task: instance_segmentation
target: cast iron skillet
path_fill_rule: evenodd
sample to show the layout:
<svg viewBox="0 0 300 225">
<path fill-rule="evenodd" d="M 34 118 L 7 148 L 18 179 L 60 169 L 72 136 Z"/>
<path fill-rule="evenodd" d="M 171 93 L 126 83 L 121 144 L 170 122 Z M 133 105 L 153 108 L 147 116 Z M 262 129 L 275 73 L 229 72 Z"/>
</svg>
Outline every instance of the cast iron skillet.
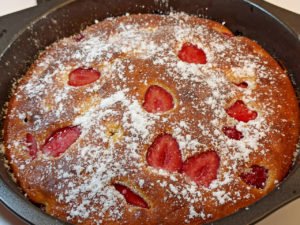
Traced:
<svg viewBox="0 0 300 225">
<path fill-rule="evenodd" d="M 146 0 L 70 0 L 66 1 L 58 0 L 52 0 L 44 3 L 35 8 L 0 19 L 0 108 L 2 108 L 7 100 L 13 81 L 21 76 L 36 57 L 38 52 L 50 44 L 59 39 L 78 32 L 86 26 L 92 24 L 95 19 L 101 20 L 109 16 L 118 16 L 127 13 L 168 13 L 170 9 L 203 16 L 220 22 L 225 21 L 227 26 L 238 35 L 244 35 L 255 40 L 266 49 L 286 67 L 296 89 L 300 87 L 300 65 L 299 61 L 300 43 L 300 15 L 291 13 L 258 0 Z M 223 219 L 217 221 L 213 223 L 227 225 L 252 224 L 288 202 L 293 200 L 300 196 L 300 162 L 299 158 L 284 181 L 271 193 L 251 206 Z M 62 222 L 43 213 L 39 208 L 28 201 L 23 195 L 16 184 L 12 181 L 3 163 L 4 158 L 1 154 L 0 161 L 0 201 L 28 223 L 42 225 L 63 224 Z M 270 11 L 278 17 L 272 15 Z"/>
</svg>

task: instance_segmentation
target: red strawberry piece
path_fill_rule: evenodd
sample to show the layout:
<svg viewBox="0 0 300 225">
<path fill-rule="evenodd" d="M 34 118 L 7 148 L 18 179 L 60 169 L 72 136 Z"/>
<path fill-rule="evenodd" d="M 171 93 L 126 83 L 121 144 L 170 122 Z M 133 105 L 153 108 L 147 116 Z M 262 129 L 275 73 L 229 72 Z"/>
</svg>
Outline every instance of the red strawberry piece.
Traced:
<svg viewBox="0 0 300 225">
<path fill-rule="evenodd" d="M 261 166 L 257 165 L 252 165 L 248 170 L 240 175 L 241 179 L 246 183 L 249 185 L 251 185 L 261 189 L 265 187 L 266 182 L 268 175 L 268 170 L 265 168 Z"/>
<path fill-rule="evenodd" d="M 54 157 L 58 157 L 59 155 L 63 153 L 77 140 L 81 133 L 81 129 L 77 126 L 73 126 L 75 127 L 67 127 L 59 129 L 52 134 L 47 140 L 42 148 L 43 152 Z"/>
<path fill-rule="evenodd" d="M 127 187 L 123 185 L 119 184 L 114 184 L 114 186 L 116 189 L 118 191 L 123 195 L 127 203 L 128 203 L 135 206 L 143 208 L 149 208 L 148 204 L 145 202 L 143 198 L 142 198 L 138 195 L 132 191 Z"/>
<path fill-rule="evenodd" d="M 38 150 L 37 143 L 33 135 L 29 133 L 27 133 L 26 136 L 26 142 L 29 152 L 30 156 L 32 156 L 32 158 L 36 158 L 36 157 Z"/>
<path fill-rule="evenodd" d="M 222 128 L 223 133 L 228 137 L 232 139 L 239 140 L 243 138 L 243 136 L 242 132 L 238 131 L 235 126 L 231 127 L 226 126 Z"/>
<path fill-rule="evenodd" d="M 239 121 L 246 122 L 256 119 L 257 115 L 257 112 L 249 109 L 248 108 L 243 101 L 239 100 L 237 100 L 233 105 L 226 109 L 227 114 L 235 119 Z"/>
<path fill-rule="evenodd" d="M 179 59 L 185 62 L 189 63 L 202 64 L 206 64 L 207 61 L 205 52 L 200 48 L 197 47 L 197 46 L 190 43 L 184 43 L 181 49 L 178 54 Z"/>
<path fill-rule="evenodd" d="M 81 86 L 89 84 L 94 82 L 99 79 L 101 75 L 98 71 L 91 68 L 86 69 L 84 68 L 78 68 L 74 70 L 69 74 L 69 79 L 68 84 L 71 86 Z"/>
<path fill-rule="evenodd" d="M 156 113 L 165 112 L 172 109 L 174 107 L 174 103 L 172 95 L 163 88 L 154 84 L 147 89 L 144 99 L 143 108 L 148 112 L 152 113 Z"/>
<path fill-rule="evenodd" d="M 241 88 L 247 88 L 248 87 L 248 83 L 246 82 L 242 82 L 235 85 Z"/>
<path fill-rule="evenodd" d="M 84 37 L 85 36 L 81 33 L 79 33 L 75 35 L 74 34 L 73 39 L 77 42 L 81 41 Z"/>
<path fill-rule="evenodd" d="M 230 38 L 234 36 L 232 33 L 222 32 L 222 33 L 225 37 Z"/>
<path fill-rule="evenodd" d="M 201 153 L 193 156 L 189 158 L 183 163 L 182 172 L 185 174 L 198 184 L 207 187 L 209 186 L 211 182 L 217 178 L 217 174 L 220 162 L 220 159 L 218 155 L 215 151 L 206 151 L 208 152 Z"/>
<path fill-rule="evenodd" d="M 182 166 L 182 162 L 181 153 L 179 149 L 179 146 L 175 138 L 168 134 L 163 134 L 165 135 L 160 135 L 157 137 L 149 148 L 147 152 L 146 158 L 149 165 L 153 167 L 158 168 L 164 169 L 168 171 L 174 172 L 180 170 Z"/>
</svg>

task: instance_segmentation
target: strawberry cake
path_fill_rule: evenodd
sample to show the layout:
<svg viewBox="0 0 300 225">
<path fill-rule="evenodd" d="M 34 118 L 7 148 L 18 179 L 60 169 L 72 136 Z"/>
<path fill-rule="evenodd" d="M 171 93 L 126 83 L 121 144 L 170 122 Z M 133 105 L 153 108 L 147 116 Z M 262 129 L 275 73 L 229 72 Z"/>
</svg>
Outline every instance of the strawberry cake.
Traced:
<svg viewBox="0 0 300 225">
<path fill-rule="evenodd" d="M 274 189 L 279 182 L 285 177 L 295 158 L 299 131 L 299 111 L 295 93 L 286 72 L 261 46 L 245 37 L 235 36 L 224 26 L 216 22 L 180 13 L 174 13 L 169 15 L 154 15 L 150 14 L 132 15 L 106 19 L 87 28 L 79 34 L 58 41 L 43 51 L 27 72 L 19 81 L 9 101 L 4 129 L 5 153 L 14 176 L 27 197 L 52 216 L 73 224 L 145 224 L 150 225 L 201 224 L 219 219 L 250 205 Z"/>
</svg>

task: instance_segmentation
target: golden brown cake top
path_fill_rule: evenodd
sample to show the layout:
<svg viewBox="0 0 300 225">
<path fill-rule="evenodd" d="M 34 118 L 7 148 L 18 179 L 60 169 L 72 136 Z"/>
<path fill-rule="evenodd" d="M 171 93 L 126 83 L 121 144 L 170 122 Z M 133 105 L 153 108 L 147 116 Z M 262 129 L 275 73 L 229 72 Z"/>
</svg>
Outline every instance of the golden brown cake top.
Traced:
<svg viewBox="0 0 300 225">
<path fill-rule="evenodd" d="M 217 219 L 248 205 L 267 193 L 285 176 L 291 164 L 298 136 L 298 108 L 294 92 L 286 74 L 270 56 L 258 44 L 243 37 L 234 37 L 228 29 L 216 22 L 176 13 L 167 16 L 153 15 L 130 15 L 117 18 L 111 18 L 87 28 L 81 34 L 58 41 L 44 51 L 19 84 L 9 105 L 8 116 L 5 127 L 6 152 L 18 181 L 31 200 L 45 205 L 47 213 L 75 223 L 98 224 L 115 224 L 115 222 L 126 224 L 170 224 L 197 223 Z"/>
</svg>

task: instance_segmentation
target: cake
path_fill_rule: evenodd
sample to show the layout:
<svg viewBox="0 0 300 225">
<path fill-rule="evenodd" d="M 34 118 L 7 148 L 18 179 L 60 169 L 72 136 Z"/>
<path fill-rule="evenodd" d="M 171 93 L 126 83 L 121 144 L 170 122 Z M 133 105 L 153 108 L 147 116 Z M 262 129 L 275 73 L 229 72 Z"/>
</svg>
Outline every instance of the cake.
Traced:
<svg viewBox="0 0 300 225">
<path fill-rule="evenodd" d="M 37 204 L 50 215 L 73 224 L 202 224 L 225 217 L 255 202 L 274 189 L 287 174 L 295 157 L 299 131 L 299 114 L 296 96 L 286 72 L 266 51 L 255 42 L 245 37 L 235 35 L 222 24 L 182 13 L 172 13 L 168 15 L 140 14 L 109 18 L 88 27 L 80 33 L 60 40 L 45 49 L 18 82 L 9 102 L 4 127 L 4 137 L 5 153 L 14 177 L 30 201 Z"/>
</svg>

